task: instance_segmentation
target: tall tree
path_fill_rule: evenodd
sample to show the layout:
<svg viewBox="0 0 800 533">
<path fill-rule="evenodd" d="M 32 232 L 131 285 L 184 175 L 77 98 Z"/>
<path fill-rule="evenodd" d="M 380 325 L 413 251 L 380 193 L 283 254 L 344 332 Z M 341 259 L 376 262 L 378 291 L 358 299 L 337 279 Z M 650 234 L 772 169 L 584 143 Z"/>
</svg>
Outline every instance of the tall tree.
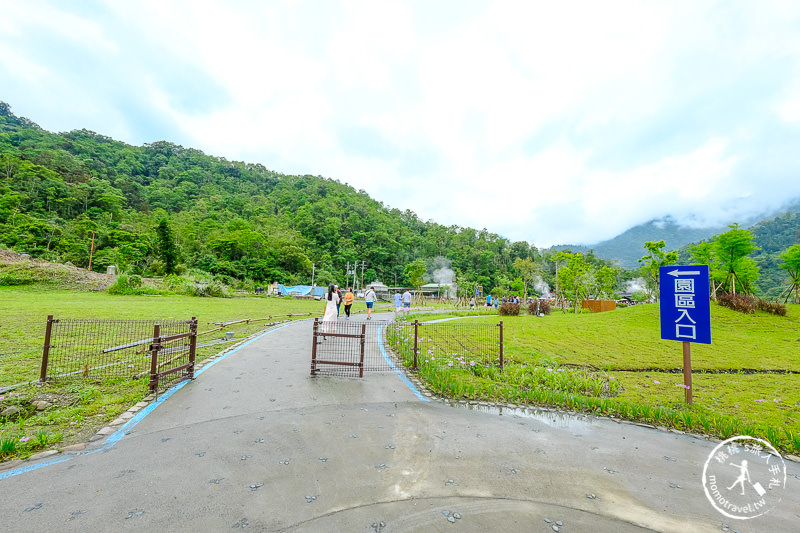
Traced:
<svg viewBox="0 0 800 533">
<path fill-rule="evenodd" d="M 790 286 L 780 296 L 785 296 L 784 303 L 786 303 L 794 291 L 794 303 L 800 303 L 800 245 L 795 244 L 783 252 L 779 257 L 785 262 L 779 266 L 788 272 L 790 277 Z"/>
<path fill-rule="evenodd" d="M 162 218 L 159 222 L 156 230 L 158 245 L 159 257 L 164 263 L 164 272 L 168 275 L 175 274 L 178 261 L 178 251 L 175 240 L 166 218 Z"/>
<path fill-rule="evenodd" d="M 427 270 L 424 260 L 417 260 L 405 266 L 404 273 L 410 284 L 415 287 L 418 291 L 423 284 L 424 280 L 424 276 Z"/>
<path fill-rule="evenodd" d="M 541 266 L 528 257 L 524 258 L 517 257 L 514 261 L 513 266 L 522 274 L 522 278 L 524 285 L 524 292 L 523 297 L 527 298 L 528 287 L 531 287 L 537 275 L 541 275 Z"/>
<path fill-rule="evenodd" d="M 659 267 L 676 264 L 678 260 L 678 251 L 672 251 L 666 252 L 664 249 L 666 245 L 664 240 L 658 241 L 648 241 L 644 243 L 644 248 L 647 250 L 648 254 L 639 259 L 639 263 L 643 263 L 642 269 L 646 279 L 649 292 L 657 298 L 659 286 Z"/>
<path fill-rule="evenodd" d="M 759 273 L 758 268 L 752 258 L 748 257 L 752 252 L 758 249 L 752 242 L 754 237 L 750 231 L 739 227 L 738 222 L 728 226 L 730 230 L 717 236 L 715 240 L 715 249 L 716 255 L 721 265 L 721 270 L 724 276 L 722 287 L 735 295 L 738 285 L 740 290 L 751 294 L 753 283 L 757 280 Z"/>
</svg>

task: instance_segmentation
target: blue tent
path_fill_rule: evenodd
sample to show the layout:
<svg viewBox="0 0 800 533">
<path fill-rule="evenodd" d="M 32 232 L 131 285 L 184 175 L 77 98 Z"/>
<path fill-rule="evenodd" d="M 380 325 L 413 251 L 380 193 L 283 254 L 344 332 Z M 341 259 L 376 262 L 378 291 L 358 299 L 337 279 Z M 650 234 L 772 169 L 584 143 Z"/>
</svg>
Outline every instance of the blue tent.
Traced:
<svg viewBox="0 0 800 533">
<path fill-rule="evenodd" d="M 324 297 L 326 292 L 326 287 L 315 287 L 303 285 L 291 286 L 285 286 L 279 283 L 278 287 L 281 294 L 292 296 L 309 296 L 311 295 L 320 297 Z"/>
</svg>

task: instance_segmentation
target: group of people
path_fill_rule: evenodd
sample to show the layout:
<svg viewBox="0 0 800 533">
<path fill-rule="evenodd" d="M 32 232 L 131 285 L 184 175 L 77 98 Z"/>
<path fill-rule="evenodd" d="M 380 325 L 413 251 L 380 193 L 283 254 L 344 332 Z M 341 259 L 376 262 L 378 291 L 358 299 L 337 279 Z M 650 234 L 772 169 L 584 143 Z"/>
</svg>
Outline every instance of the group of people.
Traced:
<svg viewBox="0 0 800 533">
<path fill-rule="evenodd" d="M 323 322 L 329 322 L 339 320 L 341 303 L 344 303 L 344 311 L 346 315 L 346 319 L 350 320 L 352 304 L 355 300 L 355 296 L 349 286 L 344 295 L 337 285 L 330 284 L 326 296 L 326 304 L 323 317 Z M 363 297 L 367 308 L 367 320 L 371 320 L 371 315 L 374 303 L 377 298 L 374 287 L 370 287 Z"/>
<path fill-rule="evenodd" d="M 399 291 L 395 291 L 394 298 L 395 305 L 397 313 L 401 311 L 401 305 L 404 310 L 410 310 L 412 298 L 410 291 L 408 289 L 401 295 Z"/>
<path fill-rule="evenodd" d="M 497 309 L 499 305 L 510 303 L 519 304 L 520 300 L 519 296 L 512 296 L 508 297 L 504 296 L 501 298 L 496 295 L 488 294 L 486 297 L 485 307 L 489 308 L 493 307 Z M 476 300 L 474 296 L 469 301 L 470 309 L 474 309 L 476 306 Z M 532 298 L 528 298 L 528 302 L 530 302 Z"/>
</svg>

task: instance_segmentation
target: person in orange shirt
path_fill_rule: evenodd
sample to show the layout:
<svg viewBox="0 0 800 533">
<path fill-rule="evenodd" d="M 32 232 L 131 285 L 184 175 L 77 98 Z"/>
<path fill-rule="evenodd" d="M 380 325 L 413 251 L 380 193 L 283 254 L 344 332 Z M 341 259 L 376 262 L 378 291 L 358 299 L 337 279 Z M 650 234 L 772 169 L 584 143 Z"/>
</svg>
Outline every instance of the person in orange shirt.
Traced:
<svg viewBox="0 0 800 533">
<path fill-rule="evenodd" d="M 351 307 L 354 301 L 355 297 L 349 286 L 343 300 L 347 320 L 350 318 L 350 313 Z"/>
</svg>

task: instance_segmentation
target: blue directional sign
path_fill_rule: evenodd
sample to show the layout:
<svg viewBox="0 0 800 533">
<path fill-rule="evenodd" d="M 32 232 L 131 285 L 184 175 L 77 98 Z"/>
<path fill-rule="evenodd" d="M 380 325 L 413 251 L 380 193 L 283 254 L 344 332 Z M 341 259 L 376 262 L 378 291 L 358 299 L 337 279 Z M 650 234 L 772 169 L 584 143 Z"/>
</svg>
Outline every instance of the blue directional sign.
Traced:
<svg viewBox="0 0 800 533">
<path fill-rule="evenodd" d="M 660 291 L 661 338 L 667 340 L 711 344 L 709 281 L 709 265 L 692 265 L 690 266 L 677 266 L 659 267 Z"/>
</svg>

